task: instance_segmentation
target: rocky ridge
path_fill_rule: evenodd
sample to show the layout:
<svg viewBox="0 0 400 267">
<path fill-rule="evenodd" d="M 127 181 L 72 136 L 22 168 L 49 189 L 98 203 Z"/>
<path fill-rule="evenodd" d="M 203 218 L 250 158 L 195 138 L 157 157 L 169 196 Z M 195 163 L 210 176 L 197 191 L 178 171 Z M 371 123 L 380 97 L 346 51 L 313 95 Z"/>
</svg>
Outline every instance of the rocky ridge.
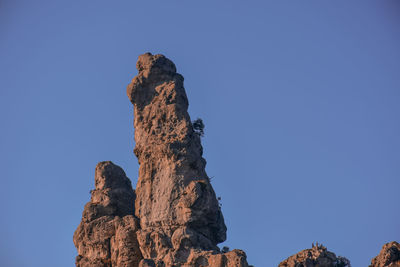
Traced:
<svg viewBox="0 0 400 267">
<path fill-rule="evenodd" d="M 322 245 L 317 243 L 316 245 L 313 244 L 311 249 L 307 249 L 303 250 L 296 254 L 288 258 L 279 264 L 278 267 L 351 267 L 349 260 L 343 257 L 339 256 L 337 257 L 334 253 L 327 250 L 327 248 Z"/>
<path fill-rule="evenodd" d="M 388 243 L 383 246 L 378 256 L 377 256 L 371 261 L 371 265 L 368 267 L 400 267 L 400 244 L 394 241 Z"/>
</svg>

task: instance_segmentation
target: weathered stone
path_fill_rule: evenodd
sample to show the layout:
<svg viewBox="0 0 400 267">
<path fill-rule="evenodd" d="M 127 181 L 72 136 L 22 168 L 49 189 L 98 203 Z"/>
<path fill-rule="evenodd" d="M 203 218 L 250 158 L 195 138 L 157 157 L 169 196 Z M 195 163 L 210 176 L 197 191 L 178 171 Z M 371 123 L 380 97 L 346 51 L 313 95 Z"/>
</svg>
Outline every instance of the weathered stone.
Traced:
<svg viewBox="0 0 400 267">
<path fill-rule="evenodd" d="M 142 259 L 139 265 L 139 267 L 156 267 L 156 265 L 154 261 L 150 259 Z"/>
<path fill-rule="evenodd" d="M 135 195 L 130 182 L 122 169 L 111 162 L 101 162 L 96 166 L 95 179 L 95 190 L 91 190 L 91 201 L 86 204 L 83 213 L 81 222 L 74 234 L 73 240 L 79 254 L 76 259 L 76 266 L 88 267 L 101 266 L 138 266 L 140 259 L 142 258 L 136 236 L 136 232 L 139 224 L 138 220 L 134 215 L 134 205 Z"/>
<path fill-rule="evenodd" d="M 241 250 L 236 250 L 238 249 L 222 254 L 217 254 L 209 256 L 207 260 L 209 265 L 207 266 L 216 267 L 223 267 L 227 266 L 232 267 L 246 267 L 248 266 L 246 258 L 246 254 Z"/>
<path fill-rule="evenodd" d="M 291 256 L 282 262 L 280 263 L 278 267 L 351 267 L 349 260 L 343 257 L 338 257 L 333 253 L 327 250 L 324 246 L 317 243 L 315 246 L 313 245 L 311 249 L 307 249 L 303 250 L 296 254 Z"/>
<path fill-rule="evenodd" d="M 389 243 L 388 243 L 383 246 L 378 256 L 377 256 L 373 259 L 372 259 L 370 267 L 400 267 L 400 244 L 394 241 Z"/>
</svg>

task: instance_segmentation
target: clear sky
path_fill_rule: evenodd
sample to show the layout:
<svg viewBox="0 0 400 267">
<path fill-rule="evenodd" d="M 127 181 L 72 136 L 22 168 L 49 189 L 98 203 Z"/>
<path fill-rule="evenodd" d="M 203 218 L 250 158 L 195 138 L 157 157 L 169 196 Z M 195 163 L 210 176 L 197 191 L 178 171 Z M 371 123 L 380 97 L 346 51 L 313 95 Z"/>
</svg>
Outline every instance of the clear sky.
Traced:
<svg viewBox="0 0 400 267">
<path fill-rule="evenodd" d="M 366 266 L 386 242 L 400 239 L 399 187 L 400 183 L 400 4 L 398 0 L 363 1 L 288 1 L 176 1 L 109 1 L 93 0 L 77 1 L 39 0 L 35 1 L 1 0 L 0 5 L 0 164 L 1 169 L 0 192 L 0 256 L 2 266 L 73 267 L 76 253 L 72 240 L 73 233 L 80 221 L 83 207 L 90 197 L 89 192 L 94 186 L 94 168 L 98 161 L 110 160 L 123 167 L 135 186 L 138 173 L 138 164 L 133 152 L 133 109 L 126 95 L 126 86 L 137 73 L 135 66 L 138 55 L 145 52 L 162 53 L 175 62 L 180 73 L 184 75 L 192 119 L 201 117 L 206 125 L 203 143 L 208 172 L 217 195 L 222 198 L 222 209 L 228 229 L 228 240 L 222 245 L 245 250 L 250 264 L 260 267 L 277 266 L 279 262 L 318 241 L 335 253 L 349 258 L 354 267 Z"/>
</svg>

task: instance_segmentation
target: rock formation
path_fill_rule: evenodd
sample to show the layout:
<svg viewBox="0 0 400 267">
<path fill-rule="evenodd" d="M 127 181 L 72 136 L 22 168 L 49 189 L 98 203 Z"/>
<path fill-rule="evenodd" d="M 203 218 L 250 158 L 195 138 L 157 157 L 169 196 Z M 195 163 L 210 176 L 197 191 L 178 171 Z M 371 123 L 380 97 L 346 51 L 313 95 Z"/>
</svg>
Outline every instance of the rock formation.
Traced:
<svg viewBox="0 0 400 267">
<path fill-rule="evenodd" d="M 248 266 L 245 253 L 239 249 L 222 253 L 216 244 L 226 240 L 226 228 L 217 198 L 205 170 L 206 161 L 202 158 L 201 133 L 194 128 L 188 113 L 188 101 L 183 84 L 183 77 L 177 73 L 174 63 L 162 55 L 154 55 L 147 53 L 140 56 L 136 66 L 139 72 L 128 86 L 127 90 L 128 96 L 134 106 L 135 146 L 134 152 L 140 164 L 136 195 L 132 188 L 130 182 L 121 168 L 109 162 L 100 162 L 96 168 L 95 183 L 96 189 L 92 191 L 91 201 L 85 206 L 81 223 L 74 235 L 74 242 L 79 254 L 76 261 L 77 266 L 184 266 L 244 267 Z"/>
<path fill-rule="evenodd" d="M 394 241 L 389 243 L 388 243 L 383 246 L 378 256 L 377 256 L 371 261 L 371 265 L 368 267 L 400 267 L 400 244 Z"/>
<path fill-rule="evenodd" d="M 333 253 L 327 250 L 325 246 L 316 244 L 316 245 L 313 244 L 312 248 L 303 250 L 296 254 L 291 256 L 282 262 L 280 263 L 278 267 L 351 267 L 350 261 L 343 257 L 338 257 Z"/>
<path fill-rule="evenodd" d="M 97 266 L 101 267 L 116 266 L 137 266 L 142 257 L 137 240 L 136 234 L 139 224 L 138 220 L 134 215 L 133 203 L 135 200 L 135 194 L 132 188 L 130 180 L 126 177 L 125 173 L 122 169 L 111 162 L 99 162 L 95 171 L 95 189 L 91 191 L 91 200 L 85 205 L 81 222 L 74 234 L 73 240 L 79 254 L 76 259 L 76 266 L 83 267 L 88 266 Z"/>
<path fill-rule="evenodd" d="M 85 205 L 81 221 L 73 236 L 73 240 L 78 252 L 76 259 L 76 267 L 198 267 L 202 266 L 217 267 L 251 267 L 247 264 L 246 255 L 242 250 L 229 251 L 225 246 L 221 253 L 217 245 L 226 239 L 226 228 L 217 198 L 205 170 L 206 162 L 202 155 L 203 151 L 200 138 L 203 134 L 203 124 L 200 119 L 192 123 L 188 111 L 188 101 L 183 84 L 183 77 L 177 73 L 174 63 L 162 55 L 154 55 L 147 53 L 140 56 L 136 66 L 139 72 L 128 86 L 127 94 L 134 107 L 135 147 L 134 152 L 140 164 L 136 193 L 132 188 L 131 183 L 122 169 L 109 161 L 98 163 L 95 172 L 95 189 L 91 191 L 91 200 Z M 337 256 L 318 243 L 310 249 L 303 250 L 280 263 L 278 267 L 350 267 L 350 262 L 346 258 Z M 400 245 L 395 241 L 383 246 L 379 255 L 373 259 L 370 267 L 400 267 Z"/>
</svg>

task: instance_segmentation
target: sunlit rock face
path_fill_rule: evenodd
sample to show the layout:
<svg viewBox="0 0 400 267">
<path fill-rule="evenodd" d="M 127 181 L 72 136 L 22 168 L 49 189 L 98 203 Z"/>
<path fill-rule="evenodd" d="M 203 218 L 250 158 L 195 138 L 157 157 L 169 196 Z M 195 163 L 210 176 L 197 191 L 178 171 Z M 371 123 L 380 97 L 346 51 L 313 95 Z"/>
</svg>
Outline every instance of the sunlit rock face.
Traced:
<svg viewBox="0 0 400 267">
<path fill-rule="evenodd" d="M 282 262 L 280 263 L 278 267 L 351 267 L 349 260 L 343 257 L 337 256 L 332 252 L 328 251 L 323 245 L 313 244 L 312 248 L 303 250 L 296 254 L 291 256 Z"/>
<path fill-rule="evenodd" d="M 371 265 L 368 267 L 400 267 L 400 244 L 394 241 L 389 243 L 388 243 L 383 246 L 378 256 L 377 256 L 371 261 Z"/>
</svg>

